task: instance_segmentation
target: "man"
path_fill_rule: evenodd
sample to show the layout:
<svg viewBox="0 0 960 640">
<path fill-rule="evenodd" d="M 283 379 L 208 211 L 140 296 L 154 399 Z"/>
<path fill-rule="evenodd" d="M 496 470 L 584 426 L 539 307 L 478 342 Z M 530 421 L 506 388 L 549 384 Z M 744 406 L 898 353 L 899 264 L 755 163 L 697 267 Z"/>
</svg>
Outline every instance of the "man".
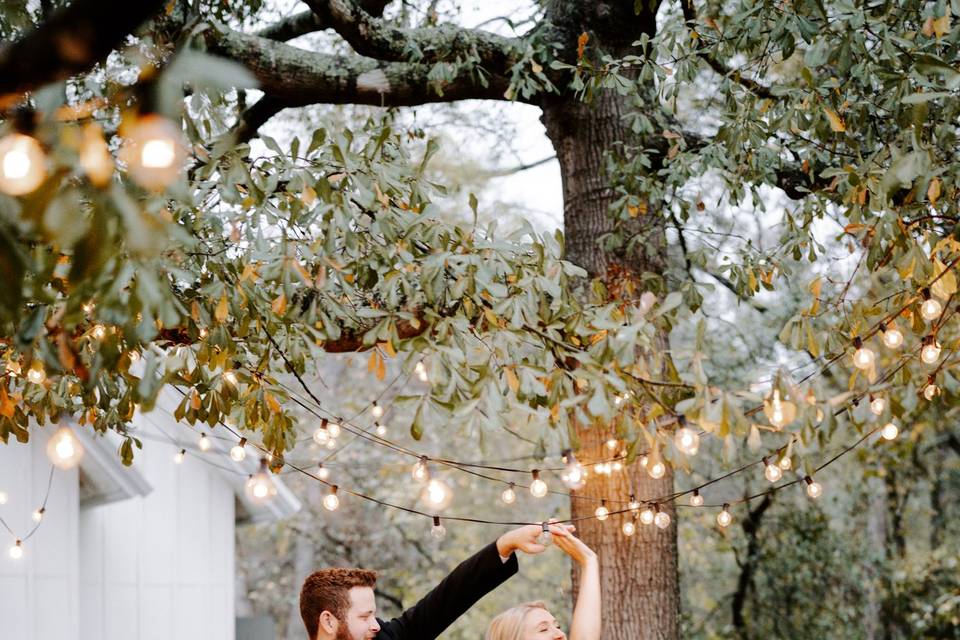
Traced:
<svg viewBox="0 0 960 640">
<path fill-rule="evenodd" d="M 534 525 L 511 530 L 459 565 L 424 598 L 393 620 L 384 621 L 377 618 L 374 591 L 376 573 L 370 570 L 335 568 L 316 571 L 305 580 L 300 597 L 301 614 L 310 640 L 433 640 L 476 602 L 517 572 L 518 562 L 514 552 L 519 550 L 529 554 L 539 554 L 546 548 L 536 541 L 543 527 Z"/>
</svg>

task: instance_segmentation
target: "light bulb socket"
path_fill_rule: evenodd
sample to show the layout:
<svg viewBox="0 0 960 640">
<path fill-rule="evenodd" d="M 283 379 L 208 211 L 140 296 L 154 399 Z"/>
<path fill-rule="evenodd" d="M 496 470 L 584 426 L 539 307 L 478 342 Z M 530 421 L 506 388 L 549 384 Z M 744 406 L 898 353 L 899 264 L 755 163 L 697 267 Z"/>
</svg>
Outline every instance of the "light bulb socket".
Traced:
<svg viewBox="0 0 960 640">
<path fill-rule="evenodd" d="M 886 333 L 886 332 L 888 328 L 886 322 L 881 321 L 878 326 L 879 331 L 882 333 Z"/>
<path fill-rule="evenodd" d="M 336 495 L 338 491 L 338 485 L 331 485 L 330 488 L 330 492 L 329 490 L 330 495 Z"/>
<path fill-rule="evenodd" d="M 28 104 L 22 104 L 14 110 L 11 118 L 11 122 L 14 130 L 20 134 L 32 136 L 36 129 L 37 121 L 36 112 L 32 106 Z"/>
<path fill-rule="evenodd" d="M 805 483 L 808 485 L 809 485 L 813 484 L 813 480 L 811 476 L 807 475 L 804 478 Z"/>
<path fill-rule="evenodd" d="M 241 437 L 239 442 L 237 446 L 242 447 L 243 447 L 247 444 L 247 440 L 245 437 Z"/>
<path fill-rule="evenodd" d="M 768 457 L 764 456 L 763 458 L 762 456 L 762 461 L 765 467 L 770 465 Z"/>
<path fill-rule="evenodd" d="M 436 527 L 440 527 L 441 525 L 440 517 L 434 514 L 433 519 L 433 526 Z"/>
<path fill-rule="evenodd" d="M 531 471 L 531 472 L 533 480 L 535 481 L 540 479 L 540 472 L 537 468 Z"/>
<path fill-rule="evenodd" d="M 931 297 L 931 292 L 929 287 L 925 287 L 921 289 L 921 294 L 923 298 L 924 301 L 929 300 Z"/>
<path fill-rule="evenodd" d="M 259 466 L 259 470 L 262 472 L 266 472 L 268 468 L 268 461 L 266 457 L 261 457 Z"/>
<path fill-rule="evenodd" d="M 514 482 L 510 482 L 508 483 L 508 487 L 510 490 L 514 490 L 515 488 L 515 484 Z"/>
<path fill-rule="evenodd" d="M 692 494 L 694 497 L 698 497 L 700 496 L 699 489 L 694 489 Z"/>
<path fill-rule="evenodd" d="M 862 339 L 858 336 L 853 338 L 853 345 L 855 349 L 859 349 L 863 347 Z"/>
<path fill-rule="evenodd" d="M 656 513 L 660 513 L 661 509 L 660 505 L 659 503 L 655 503 L 653 504 L 654 512 Z"/>
<path fill-rule="evenodd" d="M 549 523 L 545 521 L 541 523 L 542 531 L 542 533 L 547 534 L 549 533 L 548 524 Z"/>
</svg>

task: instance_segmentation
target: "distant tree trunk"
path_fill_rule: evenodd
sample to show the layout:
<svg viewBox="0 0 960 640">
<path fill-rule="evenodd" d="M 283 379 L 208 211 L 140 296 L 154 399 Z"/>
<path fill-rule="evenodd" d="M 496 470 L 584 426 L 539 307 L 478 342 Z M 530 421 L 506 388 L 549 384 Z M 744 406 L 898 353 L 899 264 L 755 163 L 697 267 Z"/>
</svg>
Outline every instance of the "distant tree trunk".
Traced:
<svg viewBox="0 0 960 640">
<path fill-rule="evenodd" d="M 866 530 L 868 547 L 876 555 L 868 560 L 867 569 L 868 579 L 865 584 L 866 594 L 866 603 L 862 617 L 865 640 L 881 640 L 887 636 L 881 623 L 882 613 L 883 587 L 879 570 L 887 556 L 888 534 L 888 501 L 886 484 L 881 478 L 872 477 L 867 482 L 868 494 L 867 525 Z"/>
<path fill-rule="evenodd" d="M 739 637 L 748 639 L 749 631 L 744 613 L 749 592 L 753 589 L 757 558 L 760 551 L 760 545 L 758 535 L 764 513 L 771 505 L 773 501 L 773 494 L 767 494 L 755 508 L 748 511 L 748 515 L 741 525 L 747 539 L 747 546 L 745 555 L 741 565 L 736 590 L 731 601 L 732 621 Z"/>
</svg>

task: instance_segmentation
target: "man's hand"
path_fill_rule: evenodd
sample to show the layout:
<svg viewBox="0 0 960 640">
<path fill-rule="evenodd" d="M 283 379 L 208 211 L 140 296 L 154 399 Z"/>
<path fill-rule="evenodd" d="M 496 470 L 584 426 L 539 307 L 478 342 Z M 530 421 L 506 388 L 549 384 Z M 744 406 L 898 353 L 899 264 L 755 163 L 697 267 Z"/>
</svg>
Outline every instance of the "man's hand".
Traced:
<svg viewBox="0 0 960 640">
<path fill-rule="evenodd" d="M 496 545 L 500 556 L 505 558 L 518 550 L 531 555 L 542 553 L 546 547 L 536 541 L 542 532 L 542 525 L 528 525 L 507 532 L 498 538 Z M 572 525 L 550 525 L 550 529 L 558 529 L 562 528 L 566 531 L 571 532 L 575 529 Z"/>
</svg>

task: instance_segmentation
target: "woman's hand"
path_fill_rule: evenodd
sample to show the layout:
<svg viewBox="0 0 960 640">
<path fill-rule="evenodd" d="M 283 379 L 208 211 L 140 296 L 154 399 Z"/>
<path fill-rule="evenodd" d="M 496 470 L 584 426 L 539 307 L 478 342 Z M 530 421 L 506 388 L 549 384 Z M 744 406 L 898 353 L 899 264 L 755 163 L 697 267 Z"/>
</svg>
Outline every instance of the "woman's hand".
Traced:
<svg viewBox="0 0 960 640">
<path fill-rule="evenodd" d="M 576 529 L 571 525 L 563 526 L 553 525 L 549 525 L 549 529 L 553 537 L 554 544 L 568 555 L 576 562 L 581 565 L 585 565 L 598 559 L 596 553 L 572 533 Z"/>
</svg>

